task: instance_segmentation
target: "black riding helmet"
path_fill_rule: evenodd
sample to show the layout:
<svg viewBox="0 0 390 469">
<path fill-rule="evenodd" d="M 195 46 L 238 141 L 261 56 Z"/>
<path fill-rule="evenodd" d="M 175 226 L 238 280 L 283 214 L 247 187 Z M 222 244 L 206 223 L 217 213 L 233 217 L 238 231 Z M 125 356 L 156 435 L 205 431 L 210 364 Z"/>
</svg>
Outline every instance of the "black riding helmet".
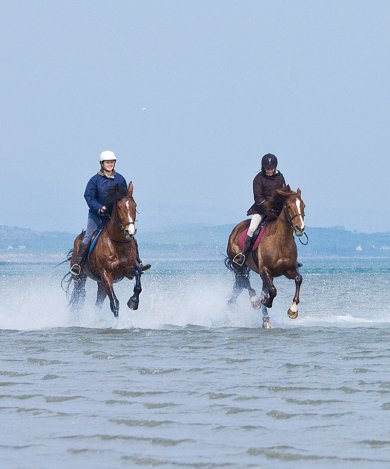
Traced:
<svg viewBox="0 0 390 469">
<path fill-rule="evenodd" d="M 273 154 L 269 153 L 263 156 L 261 161 L 262 165 L 262 171 L 265 171 L 266 169 L 275 168 L 277 167 L 278 163 L 277 157 Z"/>
</svg>

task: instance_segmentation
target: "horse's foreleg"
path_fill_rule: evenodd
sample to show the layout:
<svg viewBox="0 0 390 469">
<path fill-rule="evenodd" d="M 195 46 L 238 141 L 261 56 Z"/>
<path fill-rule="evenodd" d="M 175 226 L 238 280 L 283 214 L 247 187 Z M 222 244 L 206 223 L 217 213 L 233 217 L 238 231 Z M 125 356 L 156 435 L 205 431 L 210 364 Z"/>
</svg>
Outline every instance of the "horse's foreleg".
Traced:
<svg viewBox="0 0 390 469">
<path fill-rule="evenodd" d="M 296 319 L 298 316 L 298 306 L 300 299 L 300 289 L 302 282 L 303 279 L 299 272 L 295 270 L 293 272 L 285 274 L 286 277 L 290 279 L 294 279 L 296 288 L 295 293 L 292 304 L 289 309 L 287 313 L 290 319 Z"/>
<path fill-rule="evenodd" d="M 105 299 L 107 295 L 106 289 L 101 281 L 99 281 L 97 282 L 98 288 L 97 292 L 96 305 L 100 308 L 101 308 Z"/>
<path fill-rule="evenodd" d="M 103 271 L 101 275 L 102 283 L 106 293 L 108 295 L 110 302 L 110 307 L 115 317 L 118 317 L 119 311 L 119 301 L 116 296 L 113 288 L 113 284 L 112 279 L 109 274 L 105 271 Z"/>
<path fill-rule="evenodd" d="M 80 276 L 73 279 L 74 285 L 73 289 L 69 303 L 69 305 L 72 311 L 75 311 L 80 308 L 83 304 L 85 299 L 86 293 L 85 287 L 86 281 L 86 276 Z"/>
<path fill-rule="evenodd" d="M 268 308 L 272 308 L 273 301 L 277 294 L 277 290 L 273 282 L 273 278 L 268 268 L 264 267 L 260 270 L 260 274 L 263 284 L 263 297 L 261 303 Z"/>
<path fill-rule="evenodd" d="M 135 285 L 133 290 L 133 294 L 130 298 L 127 303 L 128 307 L 133 310 L 137 310 L 139 305 L 139 296 L 142 291 L 141 280 L 141 276 L 142 272 L 139 266 L 138 266 L 134 268 L 135 281 Z"/>
</svg>

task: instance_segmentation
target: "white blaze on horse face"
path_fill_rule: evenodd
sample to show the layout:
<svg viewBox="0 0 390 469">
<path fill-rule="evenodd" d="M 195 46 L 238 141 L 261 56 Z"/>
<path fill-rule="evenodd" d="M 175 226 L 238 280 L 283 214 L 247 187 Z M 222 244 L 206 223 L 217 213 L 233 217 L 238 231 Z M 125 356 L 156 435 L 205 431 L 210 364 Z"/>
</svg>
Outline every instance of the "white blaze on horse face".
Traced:
<svg viewBox="0 0 390 469">
<path fill-rule="evenodd" d="M 134 235 L 136 231 L 135 227 L 135 223 L 132 217 L 130 215 L 129 218 L 129 223 L 125 228 L 125 229 L 130 235 Z M 127 200 L 125 203 L 128 212 L 130 212 L 130 201 Z"/>
<path fill-rule="evenodd" d="M 126 230 L 130 235 L 134 235 L 135 233 L 135 225 L 132 219 L 130 217 L 130 224 L 126 226 Z"/>
<path fill-rule="evenodd" d="M 304 221 L 302 216 L 301 213 L 302 213 L 301 208 L 301 202 L 297 197 L 296 202 L 297 209 L 299 216 L 300 221 L 300 225 L 299 227 L 301 231 L 303 231 L 305 227 Z"/>
</svg>

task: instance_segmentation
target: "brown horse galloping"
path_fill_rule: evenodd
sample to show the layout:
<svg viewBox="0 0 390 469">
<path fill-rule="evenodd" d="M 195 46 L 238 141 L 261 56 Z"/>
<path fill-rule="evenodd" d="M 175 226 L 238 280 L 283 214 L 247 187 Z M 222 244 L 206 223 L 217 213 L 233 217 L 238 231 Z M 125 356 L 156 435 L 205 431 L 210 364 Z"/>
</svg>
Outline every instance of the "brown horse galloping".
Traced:
<svg viewBox="0 0 390 469">
<path fill-rule="evenodd" d="M 298 271 L 297 256 L 297 249 L 294 238 L 294 233 L 299 237 L 303 235 L 305 230 L 304 217 L 304 209 L 305 205 L 301 197 L 300 189 L 295 192 L 288 186 L 284 189 L 279 189 L 274 192 L 270 205 L 279 213 L 278 218 L 267 225 L 262 239 L 256 250 L 249 253 L 243 266 L 239 266 L 233 262 L 234 257 L 240 252 L 239 239 L 243 231 L 249 227 L 250 220 L 243 221 L 236 225 L 228 239 L 226 266 L 235 273 L 235 282 L 232 295 L 229 301 L 230 304 L 234 304 L 238 296 L 244 288 L 248 289 L 252 305 L 256 309 L 262 307 L 263 319 L 263 327 L 271 328 L 267 308 L 271 308 L 277 291 L 273 282 L 274 277 L 285 276 L 289 279 L 295 279 L 296 289 L 292 304 L 288 311 L 288 316 L 294 320 L 298 315 L 299 296 L 302 277 Z M 257 297 L 255 290 L 250 286 L 249 275 L 250 270 L 254 271 L 259 274 L 262 280 L 262 297 L 260 301 Z"/>
<path fill-rule="evenodd" d="M 113 288 L 113 283 L 121 280 L 126 277 L 131 280 L 135 277 L 134 295 L 127 302 L 128 307 L 134 310 L 138 308 L 140 294 L 142 290 L 141 283 L 141 267 L 138 261 L 138 247 L 134 236 L 136 232 L 135 224 L 136 216 L 136 203 L 133 198 L 133 184 L 131 181 L 127 190 L 119 186 L 115 186 L 115 190 L 111 196 L 111 217 L 104 227 L 93 250 L 85 263 L 79 276 L 73 278 L 74 286 L 69 304 L 74 308 L 81 306 L 85 296 L 85 284 L 88 277 L 96 281 L 98 285 L 96 305 L 101 307 L 107 294 L 110 301 L 110 307 L 115 317 L 118 317 L 119 309 L 119 303 Z M 74 241 L 74 247 L 70 265 L 74 264 L 76 257 L 84 232 L 81 232 Z"/>
</svg>

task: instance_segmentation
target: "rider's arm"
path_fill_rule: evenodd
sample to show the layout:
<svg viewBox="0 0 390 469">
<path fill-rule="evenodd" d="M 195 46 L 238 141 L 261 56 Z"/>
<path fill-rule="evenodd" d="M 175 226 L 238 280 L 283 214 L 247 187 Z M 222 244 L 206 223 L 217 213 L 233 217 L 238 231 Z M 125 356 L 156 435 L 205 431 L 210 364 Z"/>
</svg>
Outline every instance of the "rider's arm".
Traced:
<svg viewBox="0 0 390 469">
<path fill-rule="evenodd" d="M 261 178 L 257 176 L 257 177 L 254 178 L 253 183 L 253 190 L 255 205 L 260 206 L 265 203 L 264 202 L 265 200 L 263 184 Z"/>
<path fill-rule="evenodd" d="M 88 206 L 94 214 L 99 214 L 99 211 L 102 206 L 96 199 L 97 195 L 97 183 L 96 176 L 94 176 L 88 182 L 85 190 L 84 197 L 86 201 Z"/>
<path fill-rule="evenodd" d="M 281 183 L 282 188 L 285 188 L 286 187 L 286 183 L 284 177 L 282 173 L 280 173 L 282 184 Z"/>
<path fill-rule="evenodd" d="M 118 185 L 121 187 L 122 187 L 127 190 L 128 189 L 127 185 L 126 180 L 122 175 L 116 172 L 115 175 L 114 179 L 115 180 L 111 181 L 113 185 L 117 184 Z"/>
<path fill-rule="evenodd" d="M 126 180 L 121 174 L 120 176 L 117 172 L 119 179 L 119 185 L 123 187 L 127 190 L 128 187 L 127 186 Z"/>
</svg>

